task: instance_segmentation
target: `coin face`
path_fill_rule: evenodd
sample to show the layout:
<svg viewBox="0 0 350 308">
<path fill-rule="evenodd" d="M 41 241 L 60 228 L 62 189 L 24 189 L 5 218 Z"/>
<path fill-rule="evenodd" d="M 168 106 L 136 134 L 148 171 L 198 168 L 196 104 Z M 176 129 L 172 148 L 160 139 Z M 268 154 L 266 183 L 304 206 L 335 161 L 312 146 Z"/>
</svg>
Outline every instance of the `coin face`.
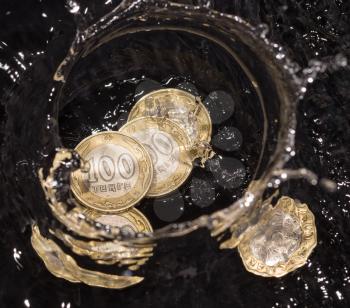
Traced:
<svg viewBox="0 0 350 308">
<path fill-rule="evenodd" d="M 242 259 L 247 270 L 261 276 L 270 277 L 280 277 L 304 265 L 316 244 L 317 240 L 316 230 L 313 213 L 308 209 L 307 204 L 301 204 L 288 197 L 282 197 L 274 208 L 268 212 L 251 232 L 241 242 L 238 247 Z"/>
<path fill-rule="evenodd" d="M 192 169 L 192 160 L 188 152 L 191 142 L 184 130 L 174 122 L 166 118 L 152 117 L 137 118 L 127 123 L 120 129 L 120 132 L 131 136 L 140 142 L 146 148 L 150 155 L 153 163 L 154 172 L 152 184 L 146 196 L 152 197 L 161 196 L 170 193 L 181 185 L 188 177 Z"/>
<path fill-rule="evenodd" d="M 153 174 L 153 166 L 150 156 L 144 147 L 134 139 L 117 132 L 113 132 L 107 131 L 90 136 L 79 143 L 75 149 L 86 163 L 87 168 L 77 170 L 71 174 L 71 189 L 77 199 L 86 206 L 93 209 L 104 212 L 116 212 L 124 210 L 134 205 L 144 197 L 148 190 L 152 182 Z"/>
<path fill-rule="evenodd" d="M 128 122 L 138 117 L 153 116 L 161 117 L 165 116 L 178 124 L 186 131 L 192 142 L 205 141 L 209 142 L 211 138 L 212 126 L 210 117 L 208 112 L 204 105 L 194 96 L 188 92 L 178 89 L 169 88 L 153 91 L 139 99 L 132 109 L 129 115 Z"/>
</svg>

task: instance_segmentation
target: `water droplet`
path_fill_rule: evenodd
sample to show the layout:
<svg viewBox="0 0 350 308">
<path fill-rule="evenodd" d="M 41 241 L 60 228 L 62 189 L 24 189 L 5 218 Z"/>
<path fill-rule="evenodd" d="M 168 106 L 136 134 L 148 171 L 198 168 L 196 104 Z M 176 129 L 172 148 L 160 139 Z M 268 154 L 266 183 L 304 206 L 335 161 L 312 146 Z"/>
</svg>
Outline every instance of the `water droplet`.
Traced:
<svg viewBox="0 0 350 308">
<path fill-rule="evenodd" d="M 269 31 L 269 28 L 267 24 L 259 24 L 257 28 L 257 31 L 260 32 L 260 37 L 262 38 L 266 38 L 267 35 Z"/>
<path fill-rule="evenodd" d="M 348 64 L 347 58 L 342 54 L 337 54 L 335 57 L 335 62 L 338 66 L 342 67 L 346 67 Z"/>
<path fill-rule="evenodd" d="M 323 177 L 320 181 L 320 185 L 324 188 L 330 192 L 335 192 L 337 189 L 337 185 L 334 181 L 324 178 Z"/>
<path fill-rule="evenodd" d="M 80 7 L 77 2 L 76 2 L 72 0 L 68 0 L 67 3 L 67 7 L 70 13 L 75 14 L 79 13 Z"/>
</svg>

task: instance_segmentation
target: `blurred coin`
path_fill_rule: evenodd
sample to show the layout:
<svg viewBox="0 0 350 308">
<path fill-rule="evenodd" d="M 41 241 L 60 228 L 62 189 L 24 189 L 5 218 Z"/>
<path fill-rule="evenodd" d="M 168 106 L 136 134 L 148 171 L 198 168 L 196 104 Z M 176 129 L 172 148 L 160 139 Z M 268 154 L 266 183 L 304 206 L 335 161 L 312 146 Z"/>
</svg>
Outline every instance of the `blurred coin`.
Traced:
<svg viewBox="0 0 350 308">
<path fill-rule="evenodd" d="M 146 217 L 141 212 L 134 208 L 131 208 L 126 211 L 115 214 L 105 214 L 90 210 L 85 211 L 85 215 L 96 222 L 101 224 L 120 228 L 121 234 L 133 236 L 137 233 L 146 233 L 153 232 L 152 226 Z M 128 248 L 117 242 L 113 241 L 107 241 L 103 242 L 95 241 L 88 241 L 78 240 L 65 234 L 65 235 L 59 237 L 72 248 L 75 253 L 84 255 L 88 255 L 94 259 L 104 260 L 104 259 L 108 260 L 111 258 L 110 254 L 123 254 L 125 256 L 131 257 L 135 254 L 140 252 L 132 248 Z"/>
<path fill-rule="evenodd" d="M 75 149 L 86 163 L 87 167 L 78 170 L 72 173 L 71 182 L 71 189 L 77 199 L 86 206 L 93 209 L 104 212 L 116 212 L 124 210 L 134 205 L 144 197 L 148 190 L 152 182 L 153 174 L 153 167 L 151 159 L 145 148 L 138 142 L 134 139 L 117 132 L 108 131 L 92 135 L 80 142 Z"/>
<path fill-rule="evenodd" d="M 152 117 L 141 117 L 126 123 L 119 131 L 134 138 L 140 142 L 148 151 L 152 159 L 154 170 L 153 182 L 146 196 L 152 197 L 161 196 L 169 193 L 178 188 L 188 177 L 192 169 L 192 159 L 189 151 L 191 142 L 184 130 L 176 123 L 166 118 Z"/>
<path fill-rule="evenodd" d="M 191 142 L 205 141 L 209 142 L 211 138 L 211 134 L 212 128 L 210 116 L 204 105 L 199 100 L 199 99 L 188 92 L 180 89 L 168 88 L 154 91 L 140 98 L 130 112 L 128 120 L 130 121 L 136 118 L 148 116 L 167 117 L 178 124 L 185 129 L 191 140 Z"/>
<path fill-rule="evenodd" d="M 92 270 L 85 268 L 83 268 L 78 265 L 73 257 L 67 254 L 52 240 L 42 236 L 37 225 L 33 225 L 32 230 L 31 243 L 33 248 L 44 263 L 48 271 L 58 278 L 62 278 L 68 281 L 76 283 L 81 282 L 91 286 L 95 286 L 116 289 L 122 289 L 136 284 L 142 281 L 144 277 L 134 276 L 122 276 L 103 273 L 96 270 Z"/>
<path fill-rule="evenodd" d="M 246 269 L 254 274 L 266 277 L 280 277 L 285 275 L 304 265 L 317 243 L 317 236 L 314 216 L 306 204 L 302 204 L 288 197 L 281 197 L 275 207 L 268 212 L 239 244 L 238 249 Z"/>
<path fill-rule="evenodd" d="M 100 223 L 104 225 L 109 225 L 114 227 L 118 227 L 126 232 L 130 231 L 130 233 L 143 233 L 152 232 L 153 230 L 151 225 L 147 218 L 138 210 L 135 208 L 131 208 L 127 210 L 119 213 L 113 214 L 106 214 L 98 212 L 91 210 L 87 210 L 85 213 L 88 218 L 92 219 L 96 222 Z"/>
</svg>

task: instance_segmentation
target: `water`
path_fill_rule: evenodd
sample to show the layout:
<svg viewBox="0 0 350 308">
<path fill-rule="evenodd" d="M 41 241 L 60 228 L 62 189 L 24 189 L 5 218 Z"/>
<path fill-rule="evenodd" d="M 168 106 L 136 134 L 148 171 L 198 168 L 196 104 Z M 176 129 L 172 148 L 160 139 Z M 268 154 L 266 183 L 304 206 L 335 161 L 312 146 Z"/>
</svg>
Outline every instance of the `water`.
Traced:
<svg viewBox="0 0 350 308">
<path fill-rule="evenodd" d="M 142 301 L 143 290 L 151 290 L 153 296 L 164 293 L 163 285 L 176 287 L 169 278 L 176 277 L 182 281 L 183 287 L 165 293 L 164 302 L 190 303 L 194 301 L 211 303 L 204 290 L 208 288 L 230 298 L 229 302 L 248 305 L 263 298 L 269 307 L 278 302 L 280 306 L 308 303 L 309 307 L 321 302 L 325 306 L 345 302 L 347 297 L 348 265 L 345 257 L 348 252 L 346 237 L 347 200 L 344 196 L 348 185 L 348 178 L 345 157 L 348 125 L 341 111 L 347 108 L 339 102 L 340 110 L 334 107 L 332 98 L 334 89 L 325 87 L 322 79 L 312 85 L 300 107 L 301 118 L 297 131 L 296 156 L 288 167 L 303 166 L 315 171 L 319 176 L 332 179 L 338 182 L 336 195 L 328 195 L 318 188 L 306 186 L 302 181 L 290 182 L 281 188 L 282 192 L 290 194 L 309 204 L 316 215 L 320 239 L 318 247 L 305 268 L 293 275 L 280 280 L 263 281 L 244 272 L 235 252 L 217 252 L 217 244 L 203 232 L 159 244 L 156 256 L 151 259 L 144 271 L 147 278 L 143 285 L 127 292 L 131 295 L 119 300 L 124 303 Z M 1 211 L 4 224 L 6 242 L 3 261 L 16 277 L 17 290 L 21 290 L 22 298 L 17 300 L 23 305 L 41 306 L 45 303 L 77 306 L 88 302 L 93 305 L 115 301 L 113 294 L 100 290 L 95 290 L 93 299 L 87 287 L 72 287 L 48 274 L 30 248 L 28 237 L 32 220 L 40 217 L 42 225 L 53 220 L 36 182 L 31 181 L 36 169 L 47 161 L 46 156 L 57 140 L 44 138 L 35 141 L 28 132 L 34 130 L 40 132 L 56 125 L 54 117 L 47 118 L 47 122 L 28 121 L 28 115 L 46 117 L 45 102 L 38 99 L 37 108 L 33 113 L 31 104 L 19 107 L 15 100 L 7 109 L 6 129 L 12 131 L 10 146 L 5 146 L 3 160 L 7 162 L 1 177 L 7 182 L 3 186 L 6 206 Z M 111 129 L 121 119 L 108 111 L 95 119 L 104 123 L 95 123 L 93 118 L 74 130 L 74 116 L 88 118 L 88 113 L 82 115 L 78 112 L 87 112 L 86 108 L 76 108 L 70 114 L 73 118 L 64 120 L 75 134 L 68 135 L 65 141 L 74 144 L 82 133 L 90 134 L 93 129 Z M 47 85 L 47 62 L 36 66 L 35 80 L 46 86 L 32 90 L 31 83 L 27 82 L 27 91 L 17 92 L 13 89 L 14 97 L 25 97 L 27 101 L 36 101 Z M 218 179 L 214 174 L 203 177 L 204 170 L 198 168 L 194 172 L 188 193 L 178 193 L 173 199 L 182 198 L 185 203 L 196 202 L 195 179 L 206 179 L 205 183 L 215 183 Z M 13 57 L 13 52 L 5 48 L 7 63 L 11 64 L 13 76 L 5 74 L 5 86 L 11 83 L 24 70 Z M 184 221 L 197 217 L 205 211 L 213 212 L 215 208 L 210 205 L 202 208 L 197 206 L 198 214 L 188 218 L 180 205 L 171 219 L 182 213 L 177 219 Z M 341 71 L 335 74 L 335 93 L 340 97 L 347 98 Z M 130 80 L 118 86 L 127 93 L 133 93 L 138 84 L 137 80 Z M 214 200 L 224 207 L 232 203 L 232 192 Z M 37 295 L 44 287 L 52 292 L 57 296 L 43 297 Z M 258 143 L 243 136 L 242 148 Z M 37 277 L 38 285 L 27 287 L 30 277 Z M 330 256 L 323 253 L 330 247 L 339 253 Z M 160 84 L 168 85 L 170 79 L 158 79 Z M 51 55 L 58 56 L 58 48 L 52 48 Z M 243 294 L 237 288 L 250 285 Z M 213 195 L 209 184 L 204 193 Z M 21 60 L 28 67 L 32 56 L 28 55 L 28 62 Z M 175 79 L 176 85 L 189 81 Z M 49 7 L 44 6 L 43 11 L 47 16 Z M 59 61 L 55 61 L 50 69 L 55 69 Z M 11 293 L 7 293 L 7 303 L 10 303 Z M 183 195 L 190 196 L 191 201 L 184 200 Z M 44 39 L 38 52 L 45 48 Z M 90 93 L 82 99 L 93 99 Z M 243 283 L 236 284 L 236 279 L 242 279 Z M 252 289 L 265 290 L 252 293 Z M 235 106 L 234 114 L 241 109 Z M 117 111 L 123 113 L 121 104 Z M 168 264 L 159 269 L 158 264 Z M 18 123 L 25 123 L 22 130 Z M 153 208 L 156 213 L 157 205 L 153 203 Z M 70 19 L 67 14 L 64 24 Z M 27 97 L 28 90 L 34 93 Z M 207 278 L 202 277 L 205 269 Z M 255 91 L 246 88 L 247 93 Z M 61 124 L 61 137 L 64 129 Z M 201 93 L 208 95 L 205 89 Z M 126 91 L 126 86 L 133 87 Z M 51 88 L 46 93 L 50 96 Z M 176 205 L 182 204 L 177 200 Z"/>
<path fill-rule="evenodd" d="M 204 170 L 196 163 L 192 175 L 185 185 L 180 186 L 179 191 L 161 199 L 161 201 L 152 199 L 144 199 L 138 207 L 151 220 L 153 227 L 157 228 L 171 222 L 186 221 L 198 217 L 201 213 L 200 209 L 208 206 L 193 206 L 192 194 L 188 193 L 189 189 L 201 192 L 201 183 L 191 180 L 197 175 L 201 177 L 212 177 L 213 181 L 207 180 L 205 185 L 210 185 L 209 189 L 213 190 L 216 203 L 212 202 L 210 209 L 206 209 L 205 214 L 226 207 L 232 203 L 232 194 L 240 196 L 252 176 L 252 172 L 257 164 L 258 155 L 249 145 L 251 137 L 247 134 L 247 141 L 243 143 L 243 137 L 237 127 L 235 133 L 242 139 L 237 146 L 226 145 L 224 140 L 223 131 L 232 124 L 241 125 L 241 130 L 256 131 L 255 138 L 259 138 L 259 128 L 240 123 L 240 116 L 234 114 L 232 97 L 222 90 L 219 95 L 214 91 L 209 94 L 204 102 L 207 106 L 213 122 L 213 132 L 217 141 L 213 145 L 217 156 L 207 163 Z M 108 130 L 117 130 L 125 124 L 131 108 L 140 94 L 144 95 L 151 91 L 167 87 L 181 88 L 195 92 L 199 92 L 195 85 L 178 77 L 171 77 L 162 83 L 149 79 L 137 79 L 127 80 L 120 83 L 113 79 L 104 80 L 102 84 L 96 83 L 82 89 L 60 112 L 59 122 L 61 139 L 64 147 L 73 148 L 83 139 L 93 133 Z M 159 214 L 159 204 L 164 204 L 176 212 L 165 214 Z M 219 114 L 214 112 L 219 108 L 216 104 L 226 104 L 230 108 L 222 108 L 226 113 Z M 247 157 L 253 157 L 249 160 L 240 161 Z M 245 112 L 241 109 L 241 113 Z"/>
</svg>

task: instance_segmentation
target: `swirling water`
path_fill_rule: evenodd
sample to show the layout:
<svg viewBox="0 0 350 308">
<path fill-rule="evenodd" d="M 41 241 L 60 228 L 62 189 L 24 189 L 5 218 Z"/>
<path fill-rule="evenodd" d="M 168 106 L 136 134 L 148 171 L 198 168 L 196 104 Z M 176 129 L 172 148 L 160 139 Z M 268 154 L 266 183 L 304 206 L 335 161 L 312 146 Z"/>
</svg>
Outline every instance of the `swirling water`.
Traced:
<svg viewBox="0 0 350 308">
<path fill-rule="evenodd" d="M 249 306 L 258 301 L 265 301 L 267 306 L 286 306 L 290 305 L 321 306 L 346 305 L 349 294 L 349 264 L 347 258 L 349 251 L 346 232 L 349 206 L 347 196 L 349 181 L 348 175 L 347 146 L 349 127 L 346 102 L 349 98 L 345 70 L 323 76 L 311 85 L 299 107 L 299 121 L 297 133 L 296 155 L 289 167 L 307 167 L 321 176 L 333 179 L 337 184 L 337 192 L 330 196 L 317 187 L 307 186 L 304 182 L 296 181 L 281 187 L 282 191 L 308 203 L 316 216 L 319 235 L 319 244 L 306 267 L 294 274 L 283 279 L 264 281 L 245 272 L 235 252 L 218 252 L 216 243 L 204 232 L 193 234 L 184 239 L 179 239 L 161 244 L 156 261 L 150 265 L 156 272 L 157 262 L 168 265 L 149 278 L 144 285 L 128 291 L 124 295 L 96 289 L 90 294 L 91 289 L 84 286 L 71 287 L 68 283 L 55 279 L 47 272 L 30 248 L 29 241 L 31 217 L 34 204 L 40 200 L 39 196 L 33 195 L 30 200 L 24 198 L 24 194 L 16 184 L 16 178 L 8 179 L 7 174 L 27 177 L 23 190 L 31 189 L 33 182 L 29 175 L 33 168 L 34 161 L 22 158 L 20 151 L 14 159 L 16 163 L 2 168 L 2 195 L 12 200 L 11 209 L 6 201 L 1 211 L 4 248 L 1 253 L 3 262 L 1 292 L 5 305 L 41 307 L 48 303 L 53 306 L 89 306 L 109 305 L 116 301 L 133 304 L 140 302 L 154 303 L 159 294 L 166 294 L 155 304 L 172 303 L 194 305 L 206 302 L 209 307 L 214 303 L 206 293 L 207 289 L 221 296 L 222 306 L 233 304 Z M 29 15 L 24 7 L 4 9 L 4 20 L 11 31 L 3 35 L 1 66 L 5 95 L 16 95 L 16 83 L 20 82 L 20 76 L 34 64 L 43 81 L 50 76 L 47 65 L 54 70 L 59 63 L 51 63 L 50 50 L 45 51 L 47 41 L 56 40 L 57 45 L 68 46 L 75 27 L 71 17 L 60 4 L 33 2 L 34 6 Z M 302 61 L 313 56 L 335 54 L 328 49 L 335 44 L 334 35 L 341 36 L 342 28 L 332 29 L 332 18 L 325 21 L 328 32 L 322 33 L 316 21 L 304 21 L 311 29 L 294 31 L 289 29 L 279 30 L 287 37 L 277 37 L 287 44 L 293 35 L 305 35 L 305 39 L 295 47 L 295 58 Z M 254 18 L 257 12 L 268 20 L 275 18 L 276 23 L 270 28 L 277 32 L 279 28 L 285 28 L 288 23 L 297 24 L 294 20 L 283 17 L 284 12 L 321 10 L 310 4 L 304 7 L 278 6 L 278 13 L 265 2 L 265 6 L 252 5 L 250 9 L 242 8 L 240 12 Z M 30 105 L 19 111 L 14 119 L 10 106 L 6 106 L 5 121 L 6 128 L 21 125 L 21 117 L 30 116 Z M 106 5 L 80 7 L 87 15 L 98 16 L 98 10 L 107 10 L 116 3 L 107 1 Z M 340 18 L 345 5 L 339 1 L 336 8 L 329 8 L 333 14 L 339 13 Z M 13 139 L 4 145 L 4 149 L 18 145 L 22 140 Z M 32 123 L 28 133 L 42 128 L 39 123 Z M 26 23 L 22 19 L 21 14 L 28 15 Z M 340 46 L 338 51 L 346 50 L 346 46 Z M 322 21 L 327 15 L 319 13 Z M 345 45 L 346 38 L 337 45 Z M 23 24 L 30 25 L 25 31 Z M 238 3 L 234 9 L 240 10 Z M 3 135 L 7 129 L 3 126 Z M 55 55 L 59 48 L 54 48 Z M 34 94 L 27 102 L 34 99 Z"/>
</svg>

